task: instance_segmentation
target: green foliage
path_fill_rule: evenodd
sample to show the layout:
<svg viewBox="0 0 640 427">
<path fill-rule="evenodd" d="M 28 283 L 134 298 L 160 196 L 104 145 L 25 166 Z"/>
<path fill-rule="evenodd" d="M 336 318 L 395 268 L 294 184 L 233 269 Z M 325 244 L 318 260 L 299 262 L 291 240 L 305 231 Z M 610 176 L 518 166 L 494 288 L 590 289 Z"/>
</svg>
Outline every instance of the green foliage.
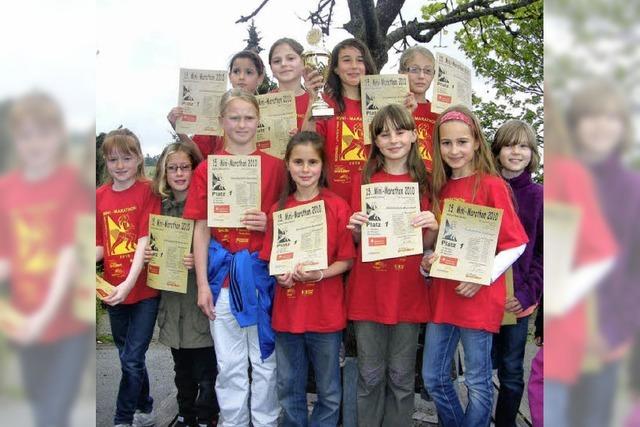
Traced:
<svg viewBox="0 0 640 427">
<path fill-rule="evenodd" d="M 543 119 L 543 83 L 544 79 L 543 60 L 544 51 L 543 36 L 543 1 L 539 0 L 527 6 L 510 13 L 494 16 L 487 16 L 470 20 L 463 23 L 463 28 L 456 33 L 456 40 L 460 47 L 471 60 L 476 73 L 492 83 L 495 94 L 490 100 L 474 96 L 474 108 L 480 119 L 488 138 L 492 137 L 498 127 L 509 119 L 520 119 L 532 125 L 538 136 L 538 142 L 542 147 Z"/>
<path fill-rule="evenodd" d="M 248 32 L 248 38 L 243 40 L 247 42 L 247 44 L 244 49 L 247 50 L 252 50 L 259 54 L 261 52 L 264 50 L 260 45 L 261 38 L 253 20 L 252 20 L 247 30 Z M 262 83 L 257 90 L 258 94 L 265 94 L 277 88 L 277 83 L 272 80 L 267 74 L 265 69 L 265 75 L 264 79 Z"/>
</svg>

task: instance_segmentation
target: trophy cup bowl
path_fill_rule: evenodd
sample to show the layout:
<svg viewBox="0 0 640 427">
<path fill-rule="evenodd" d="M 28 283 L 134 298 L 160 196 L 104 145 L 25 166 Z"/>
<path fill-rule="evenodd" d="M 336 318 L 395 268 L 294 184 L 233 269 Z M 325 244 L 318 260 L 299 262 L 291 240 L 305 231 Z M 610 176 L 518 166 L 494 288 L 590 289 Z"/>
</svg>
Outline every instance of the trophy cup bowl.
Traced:
<svg viewBox="0 0 640 427">
<path fill-rule="evenodd" d="M 302 56 L 305 66 L 317 71 L 322 75 L 325 82 L 328 76 L 329 69 L 328 67 L 330 60 L 330 53 L 318 48 L 313 49 L 311 50 L 303 52 Z M 323 88 L 321 87 L 318 91 L 315 99 L 312 104 L 311 117 L 315 119 L 320 119 L 332 117 L 334 116 L 334 111 L 324 100 L 322 96 Z"/>
</svg>

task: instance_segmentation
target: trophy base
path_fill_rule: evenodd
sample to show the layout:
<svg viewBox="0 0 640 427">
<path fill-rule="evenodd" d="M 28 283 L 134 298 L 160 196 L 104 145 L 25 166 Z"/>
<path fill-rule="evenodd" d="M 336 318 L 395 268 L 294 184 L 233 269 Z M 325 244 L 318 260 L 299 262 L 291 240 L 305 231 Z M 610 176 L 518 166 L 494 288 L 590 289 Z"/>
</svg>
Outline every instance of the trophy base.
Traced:
<svg viewBox="0 0 640 427">
<path fill-rule="evenodd" d="M 311 116 L 312 118 L 317 119 L 329 118 L 334 116 L 334 109 L 330 107 L 326 106 L 327 107 L 314 107 L 316 106 L 312 107 Z"/>
</svg>

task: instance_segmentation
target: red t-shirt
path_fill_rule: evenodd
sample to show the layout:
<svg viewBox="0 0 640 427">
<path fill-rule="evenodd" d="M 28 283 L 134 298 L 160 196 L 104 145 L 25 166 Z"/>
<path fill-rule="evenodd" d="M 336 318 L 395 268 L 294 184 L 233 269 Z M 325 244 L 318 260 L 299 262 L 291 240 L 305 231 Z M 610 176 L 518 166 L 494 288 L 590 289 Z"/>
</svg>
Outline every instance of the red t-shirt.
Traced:
<svg viewBox="0 0 640 427">
<path fill-rule="evenodd" d="M 349 277 L 347 291 L 347 315 L 350 320 L 369 321 L 392 325 L 400 323 L 422 323 L 430 320 L 430 307 L 428 303 L 427 287 L 419 270 L 422 255 L 414 255 L 371 262 L 363 262 L 360 248 L 357 257 Z M 382 171 L 372 175 L 371 183 L 390 182 L 413 182 L 409 174 L 392 175 Z M 351 205 L 353 211 L 362 211 L 361 200 L 361 174 L 356 174 L 353 178 Z M 421 212 L 429 209 L 428 195 L 420 198 Z"/>
<path fill-rule="evenodd" d="M 111 284 L 117 286 L 126 279 L 131 267 L 138 239 L 148 235 L 149 214 L 161 214 L 161 199 L 152 192 L 150 182 L 146 181 L 136 181 L 131 187 L 123 191 L 114 191 L 111 184 L 103 185 L 96 190 L 96 246 L 104 246 L 104 279 Z M 158 296 L 158 291 L 147 286 L 147 273 L 144 267 L 137 279 L 135 285 L 122 304 L 132 304 L 149 298 Z"/>
<path fill-rule="evenodd" d="M 223 148 L 224 142 L 224 137 L 215 135 L 193 135 L 192 140 L 198 147 L 204 159 L 206 160 L 208 155 L 216 154 L 217 152 Z"/>
<path fill-rule="evenodd" d="M 604 260 L 614 256 L 617 251 L 617 247 L 604 218 L 596 198 L 596 189 L 587 171 L 578 163 L 569 159 L 553 158 L 544 163 L 546 175 L 544 197 L 545 202 L 556 201 L 580 208 L 581 213 L 577 241 L 575 248 L 575 267 Z M 545 350 L 545 359 L 544 374 L 546 378 L 568 383 L 574 382 L 580 373 L 587 343 L 587 315 L 585 303 L 580 303 L 564 315 L 545 320 L 544 344 Z"/>
<path fill-rule="evenodd" d="M 431 103 L 428 101 L 424 103 L 418 103 L 418 106 L 413 113 L 414 120 L 415 120 L 419 146 L 419 153 L 424 162 L 427 169 L 430 173 L 432 170 L 433 140 L 432 140 L 435 124 L 435 123 L 439 115 L 431 111 Z"/>
<path fill-rule="evenodd" d="M 257 150 L 250 155 L 259 155 L 261 159 L 261 211 L 267 213 L 269 209 L 278 199 L 284 180 L 284 166 L 281 160 Z M 207 220 L 207 181 L 208 161 L 202 161 L 194 172 L 183 212 L 183 217 L 188 219 L 201 220 Z M 254 231 L 250 231 L 245 228 L 211 228 L 211 234 L 214 239 L 231 252 L 234 253 L 246 248 L 251 252 L 260 251 L 265 233 Z M 216 153 L 222 155 L 232 155 L 223 149 Z"/>
<path fill-rule="evenodd" d="M 66 246 L 74 245 L 76 237 L 76 222 L 81 214 L 90 212 L 92 196 L 82 185 L 80 177 L 70 168 L 62 167 L 46 179 L 35 182 L 25 180 L 21 172 L 11 172 L 0 179 L 0 234 L 0 257 L 8 261 L 10 265 L 10 304 L 22 314 L 29 315 L 41 309 L 47 299 L 61 249 Z M 52 342 L 64 337 L 71 336 L 87 329 L 87 324 L 76 319 L 72 310 L 73 291 L 69 290 L 64 300 L 40 338 L 39 342 Z"/>
<path fill-rule="evenodd" d="M 345 111 L 339 114 L 336 102 L 332 98 L 326 97 L 326 102 L 334 109 L 335 115 L 327 120 L 318 120 L 316 124 L 316 131 L 325 138 L 325 148 L 327 159 L 327 165 L 329 188 L 345 200 L 349 202 L 351 195 L 351 177 L 361 171 L 370 151 L 370 147 L 364 145 L 363 121 L 360 100 L 345 99 Z"/>
<path fill-rule="evenodd" d="M 433 322 L 451 324 L 459 327 L 482 330 L 495 333 L 499 331 L 504 312 L 506 300 L 506 288 L 504 274 L 489 286 L 484 286 L 471 298 L 458 295 L 455 291 L 460 282 L 446 279 L 433 278 L 429 293 L 433 316 Z M 496 253 L 501 251 L 519 246 L 528 242 L 527 236 L 515 211 L 510 191 L 502 178 L 488 175 L 480 176 L 477 188 L 475 182 L 479 175 L 475 174 L 464 178 L 448 180 L 442 190 L 440 197 L 441 207 L 446 199 L 454 199 L 480 205 L 503 209 L 503 214 L 497 244 Z M 474 187 L 476 190 L 474 198 Z"/>
<path fill-rule="evenodd" d="M 304 283 L 296 282 L 290 290 L 276 284 L 272 323 L 273 330 L 293 333 L 316 332 L 327 333 L 341 330 L 346 327 L 346 315 L 344 299 L 344 290 L 343 275 L 342 274 L 314 283 Z M 351 210 L 348 204 L 334 193 L 323 188 L 320 194 L 312 200 L 300 202 L 290 195 L 285 204 L 285 209 L 319 201 L 324 199 L 327 224 L 327 234 L 328 266 L 337 261 L 354 259 L 356 255 L 350 230 L 346 228 L 351 214 Z M 273 230 L 273 214 L 278 208 L 276 203 L 269 214 L 266 236 L 263 247 L 260 253 L 260 259 L 269 260 L 271 254 Z"/>
</svg>

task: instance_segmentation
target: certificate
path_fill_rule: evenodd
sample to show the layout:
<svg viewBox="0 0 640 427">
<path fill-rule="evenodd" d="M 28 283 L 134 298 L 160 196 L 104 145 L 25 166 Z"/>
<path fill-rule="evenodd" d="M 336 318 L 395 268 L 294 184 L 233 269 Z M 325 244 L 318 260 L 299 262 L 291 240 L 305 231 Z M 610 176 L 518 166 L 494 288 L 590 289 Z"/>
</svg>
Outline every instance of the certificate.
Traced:
<svg viewBox="0 0 640 427">
<path fill-rule="evenodd" d="M 412 219 L 420 212 L 419 189 L 418 183 L 404 182 L 406 183 L 381 183 L 361 185 L 362 210 L 367 214 L 368 222 L 362 226 L 361 236 L 362 262 L 368 262 L 423 253 L 422 229 L 411 226 Z"/>
<path fill-rule="evenodd" d="M 15 309 L 11 303 L 4 299 L 0 299 L 0 330 L 5 331 L 14 331 L 19 328 L 24 324 L 26 320 L 24 315 Z"/>
<path fill-rule="evenodd" d="M 543 243 L 544 257 L 544 308 L 545 314 L 557 315 L 565 313 L 573 304 L 591 290 L 580 281 L 570 280 L 570 274 L 574 267 L 576 242 L 578 238 L 579 226 L 581 219 L 581 211 L 578 207 L 558 202 L 544 202 L 544 239 Z"/>
<path fill-rule="evenodd" d="M 103 300 L 113 292 L 117 288 L 109 283 L 100 276 L 96 274 L 96 293 L 99 299 Z"/>
<path fill-rule="evenodd" d="M 270 275 L 278 275 L 293 271 L 295 266 L 300 263 L 305 263 L 305 271 L 321 270 L 328 268 L 327 245 L 327 227 L 324 200 L 278 211 L 273 214 L 273 235 L 271 256 L 269 265 Z"/>
<path fill-rule="evenodd" d="M 485 285 L 490 284 L 497 243 L 502 217 L 502 209 L 494 208 L 448 199 L 445 202 L 434 252 L 437 254 L 436 261 L 431 267 L 429 276 Z"/>
<path fill-rule="evenodd" d="M 240 221 L 245 211 L 252 208 L 260 210 L 261 204 L 261 160 L 260 156 L 222 155 L 209 155 L 208 160 L 208 171 L 207 196 L 208 227 L 241 228 L 246 227 Z"/>
<path fill-rule="evenodd" d="M 222 95 L 227 91 L 227 71 L 220 71 L 180 68 L 178 105 L 183 108 L 183 115 L 176 122 L 176 132 L 186 134 L 213 135 L 222 135 L 222 130 L 219 124 L 219 105 Z"/>
<path fill-rule="evenodd" d="M 183 293 L 187 293 L 187 281 L 188 271 L 183 262 L 183 258 L 190 253 L 194 226 L 194 221 L 170 216 L 151 214 L 149 218 L 149 243 L 154 254 L 148 264 L 147 285 L 155 289 Z"/>
<path fill-rule="evenodd" d="M 372 144 L 369 126 L 373 118 L 380 108 L 390 104 L 398 104 L 403 105 L 407 94 L 410 92 L 408 79 L 407 75 L 397 74 L 391 75 L 367 75 L 361 77 L 361 99 L 362 107 L 365 144 Z"/>
<path fill-rule="evenodd" d="M 72 307 L 74 315 L 79 319 L 88 322 L 95 323 L 95 292 L 92 286 L 95 274 L 95 257 L 94 253 L 95 239 L 95 215 L 81 214 L 76 215 L 75 232 L 75 253 L 78 260 L 77 267 L 77 276 L 73 278 L 75 282 L 72 291 Z"/>
<path fill-rule="evenodd" d="M 434 78 L 434 86 L 433 101 L 431 110 L 436 113 L 440 113 L 452 105 L 461 104 L 471 108 L 472 102 L 471 79 L 471 69 L 461 62 L 447 55 L 440 53 L 436 53 L 436 72 Z"/>
<path fill-rule="evenodd" d="M 289 138 L 289 132 L 293 129 L 297 128 L 297 116 L 295 104 L 295 96 L 292 90 L 256 96 L 260 109 L 260 121 L 257 131 L 257 146 L 260 150 L 278 158 L 283 159 Z"/>
</svg>

